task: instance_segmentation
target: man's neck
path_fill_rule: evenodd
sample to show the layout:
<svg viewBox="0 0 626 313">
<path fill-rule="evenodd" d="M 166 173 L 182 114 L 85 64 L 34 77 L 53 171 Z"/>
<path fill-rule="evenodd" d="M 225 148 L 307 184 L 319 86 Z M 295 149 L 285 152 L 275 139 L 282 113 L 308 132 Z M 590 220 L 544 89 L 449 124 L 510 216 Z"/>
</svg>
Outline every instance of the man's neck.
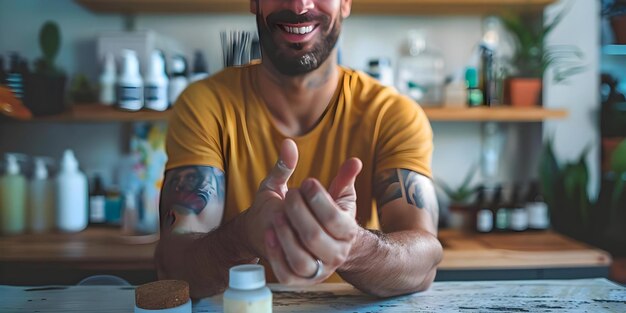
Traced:
<svg viewBox="0 0 626 313">
<path fill-rule="evenodd" d="M 263 63 L 257 77 L 259 83 L 261 96 L 270 112 L 275 125 L 283 134 L 290 137 L 299 136 L 307 133 L 315 127 L 329 104 L 336 90 L 339 78 L 339 71 L 336 59 L 336 53 L 332 53 L 326 61 L 316 70 L 300 76 L 286 76 L 277 71 L 269 61 Z"/>
</svg>

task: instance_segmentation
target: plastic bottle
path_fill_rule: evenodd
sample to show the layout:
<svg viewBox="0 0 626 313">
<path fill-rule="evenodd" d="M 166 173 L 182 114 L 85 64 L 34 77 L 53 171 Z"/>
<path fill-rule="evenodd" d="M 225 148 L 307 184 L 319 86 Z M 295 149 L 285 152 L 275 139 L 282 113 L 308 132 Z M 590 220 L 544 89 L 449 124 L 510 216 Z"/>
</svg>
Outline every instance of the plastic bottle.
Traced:
<svg viewBox="0 0 626 313">
<path fill-rule="evenodd" d="M 124 197 L 124 204 L 122 222 L 122 234 L 127 235 L 134 235 L 138 222 L 139 217 L 138 214 L 138 210 L 136 204 L 135 194 L 132 192 L 127 192 Z"/>
<path fill-rule="evenodd" d="M 29 211 L 28 209 L 29 230 L 35 233 L 41 233 L 49 231 L 54 227 L 55 202 L 54 187 L 54 183 L 49 180 L 46 164 L 47 158 L 41 157 L 35 157 L 35 167 L 33 177 L 29 185 Z"/>
<path fill-rule="evenodd" d="M 208 67 L 204 56 L 202 52 L 198 50 L 198 51 L 195 52 L 194 57 L 193 68 L 193 72 L 190 79 L 190 83 L 201 80 L 208 77 L 209 75 L 208 71 Z"/>
<path fill-rule="evenodd" d="M 106 221 L 105 207 L 106 205 L 106 192 L 103 186 L 101 177 L 96 175 L 94 178 L 89 198 L 89 224 L 104 224 Z"/>
<path fill-rule="evenodd" d="M 465 74 L 467 89 L 467 105 L 471 107 L 477 107 L 483 105 L 483 92 L 479 89 L 478 76 L 478 72 L 476 68 L 472 67 L 468 67 Z"/>
<path fill-rule="evenodd" d="M 0 177 L 0 207 L 1 233 L 9 235 L 16 235 L 24 232 L 26 215 L 26 201 L 27 183 L 26 179 L 20 172 L 20 167 L 18 161 L 19 155 L 15 154 L 6 154 L 7 167 L 6 168 L 6 174 Z"/>
<path fill-rule="evenodd" d="M 146 108 L 158 111 L 165 111 L 169 105 L 169 101 L 167 93 L 169 80 L 165 73 L 165 66 L 162 54 L 158 51 L 153 51 L 151 55 L 151 62 L 148 73 L 145 78 L 145 93 L 144 95 Z"/>
<path fill-rule="evenodd" d="M 179 96 L 182 92 L 188 85 L 187 72 L 187 65 L 186 61 L 184 57 L 180 55 L 176 55 L 172 60 L 171 66 L 172 70 L 172 75 L 169 84 L 169 104 L 174 105 Z"/>
<path fill-rule="evenodd" d="M 264 268 L 260 265 L 246 264 L 248 265 L 240 265 L 230 268 L 229 275 L 229 287 L 224 294 L 223 298 L 224 310 L 225 313 L 272 313 L 272 294 L 269 288 L 266 287 Z"/>
<path fill-rule="evenodd" d="M 392 69 L 390 60 L 387 58 L 379 58 L 375 59 L 371 59 L 368 64 L 369 66 L 367 71 L 369 75 L 377 79 L 382 85 L 389 86 L 394 86 L 393 69 Z"/>
<path fill-rule="evenodd" d="M 99 102 L 106 105 L 114 105 L 116 98 L 115 85 L 116 87 L 116 73 L 115 60 L 113 54 L 106 54 L 104 61 L 102 73 L 99 80 L 100 85 L 99 96 Z"/>
<path fill-rule="evenodd" d="M 443 103 L 444 95 L 445 73 L 445 64 L 441 53 L 428 46 L 425 34 L 419 31 L 410 31 L 408 41 L 408 54 L 400 58 L 398 62 L 398 73 L 397 86 L 399 91 L 404 94 L 423 105 L 438 105 Z"/>
<path fill-rule="evenodd" d="M 122 50 L 123 63 L 122 70 L 118 78 L 118 105 L 120 109 L 131 111 L 136 111 L 141 109 L 143 105 L 143 81 L 140 74 L 139 67 L 139 63 L 136 52 L 132 50 Z"/>
<path fill-rule="evenodd" d="M 79 165 L 72 150 L 65 150 L 60 166 L 60 170 L 56 179 L 57 185 L 56 191 L 57 207 L 57 226 L 59 230 L 67 232 L 76 232 L 81 231 L 86 228 L 88 220 L 88 206 L 87 202 L 88 194 L 87 180 L 85 175 L 79 169 Z"/>
</svg>

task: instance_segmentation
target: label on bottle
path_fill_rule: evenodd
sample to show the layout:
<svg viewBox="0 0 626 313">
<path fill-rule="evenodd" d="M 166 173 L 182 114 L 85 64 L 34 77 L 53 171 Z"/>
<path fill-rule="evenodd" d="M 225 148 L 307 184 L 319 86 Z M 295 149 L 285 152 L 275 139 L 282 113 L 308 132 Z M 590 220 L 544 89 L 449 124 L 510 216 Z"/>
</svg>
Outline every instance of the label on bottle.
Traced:
<svg viewBox="0 0 626 313">
<path fill-rule="evenodd" d="M 105 210 L 106 198 L 102 195 L 95 196 L 90 196 L 90 223 L 104 223 L 106 219 Z"/>
<path fill-rule="evenodd" d="M 508 227 L 508 209 L 506 208 L 501 208 L 497 210 L 496 215 L 496 228 L 499 230 L 506 230 Z"/>
<path fill-rule="evenodd" d="M 119 104 L 120 108 L 128 110 L 137 110 L 141 109 L 143 105 L 142 100 L 142 88 L 138 86 L 119 86 Z"/>
<path fill-rule="evenodd" d="M 167 94 L 167 90 L 164 86 L 150 85 L 145 86 L 145 99 L 146 107 L 153 110 L 163 111 L 167 109 L 168 103 Z"/>
<path fill-rule="evenodd" d="M 476 226 L 476 230 L 479 232 L 490 232 L 493 228 L 493 215 L 491 211 L 487 209 L 481 209 L 477 214 Z"/>
</svg>

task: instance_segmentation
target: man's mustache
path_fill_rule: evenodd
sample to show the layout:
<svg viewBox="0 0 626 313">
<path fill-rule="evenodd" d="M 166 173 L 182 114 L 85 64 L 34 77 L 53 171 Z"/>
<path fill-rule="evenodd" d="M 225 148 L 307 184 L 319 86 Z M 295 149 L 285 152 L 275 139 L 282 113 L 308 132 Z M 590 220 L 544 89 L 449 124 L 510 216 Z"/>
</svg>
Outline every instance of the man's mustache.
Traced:
<svg viewBox="0 0 626 313">
<path fill-rule="evenodd" d="M 318 12 L 313 11 L 309 11 L 305 13 L 300 15 L 296 14 L 292 11 L 288 10 L 283 10 L 270 14 L 266 19 L 267 25 L 273 25 L 285 23 L 286 24 L 296 24 L 310 22 L 318 22 L 322 23 L 328 21 L 329 17 L 325 15 Z"/>
</svg>

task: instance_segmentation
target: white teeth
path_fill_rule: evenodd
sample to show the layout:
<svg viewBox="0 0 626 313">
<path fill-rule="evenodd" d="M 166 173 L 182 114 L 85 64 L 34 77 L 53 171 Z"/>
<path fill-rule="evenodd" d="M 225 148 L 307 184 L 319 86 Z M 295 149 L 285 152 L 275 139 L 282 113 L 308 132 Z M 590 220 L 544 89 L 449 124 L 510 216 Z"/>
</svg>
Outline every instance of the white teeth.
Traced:
<svg viewBox="0 0 626 313">
<path fill-rule="evenodd" d="M 283 24 L 283 29 L 287 32 L 295 34 L 307 34 L 313 31 L 313 26 L 299 27 L 292 27 L 284 25 Z"/>
</svg>

